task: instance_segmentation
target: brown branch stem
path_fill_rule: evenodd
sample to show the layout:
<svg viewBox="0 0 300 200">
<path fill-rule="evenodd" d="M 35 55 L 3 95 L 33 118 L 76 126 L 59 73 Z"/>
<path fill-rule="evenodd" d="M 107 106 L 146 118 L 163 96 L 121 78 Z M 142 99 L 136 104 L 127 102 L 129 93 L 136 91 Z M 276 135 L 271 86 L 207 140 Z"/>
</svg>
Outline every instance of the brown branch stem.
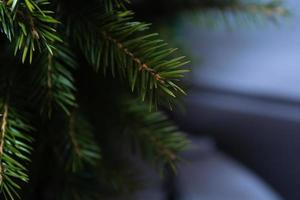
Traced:
<svg viewBox="0 0 300 200">
<path fill-rule="evenodd" d="M 2 160 L 4 149 L 4 143 L 5 137 L 7 126 L 8 110 L 8 105 L 6 104 L 4 104 L 3 112 L 2 116 L 0 132 L 0 162 L 0 185 L 2 185 L 3 179 L 3 165 Z"/>
<path fill-rule="evenodd" d="M 132 58 L 133 61 L 137 64 L 138 64 L 140 72 L 141 71 L 146 71 L 152 75 L 156 80 L 163 84 L 165 83 L 165 82 L 161 76 L 153 69 L 147 65 L 148 64 L 142 62 L 141 59 L 138 58 L 130 51 L 120 42 L 115 39 L 109 35 L 104 31 L 101 32 L 104 37 L 115 44 L 119 49 L 123 50 L 126 55 Z"/>
</svg>

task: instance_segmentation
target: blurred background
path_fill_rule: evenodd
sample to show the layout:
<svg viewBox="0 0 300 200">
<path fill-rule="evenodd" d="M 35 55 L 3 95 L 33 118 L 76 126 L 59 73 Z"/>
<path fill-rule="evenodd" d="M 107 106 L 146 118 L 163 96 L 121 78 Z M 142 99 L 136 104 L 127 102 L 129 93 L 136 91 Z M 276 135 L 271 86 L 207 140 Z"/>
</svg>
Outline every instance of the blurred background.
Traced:
<svg viewBox="0 0 300 200">
<path fill-rule="evenodd" d="M 211 27 L 202 24 L 195 14 L 193 20 L 188 16 L 181 16 L 177 22 L 172 24 L 176 41 L 192 59 L 192 72 L 186 81 L 190 88 L 189 95 L 183 100 L 187 111 L 172 113 L 173 117 L 183 130 L 188 133 L 192 141 L 191 149 L 183 153 L 183 158 L 188 162 L 182 162 L 179 166 L 178 176 L 171 176 L 168 181 L 158 188 L 166 194 L 159 196 L 150 196 L 156 194 L 152 189 L 141 195 L 150 199 L 203 200 L 272 200 L 279 199 L 300 200 L 300 92 L 300 1 L 294 0 L 288 0 L 283 3 L 289 10 L 291 15 L 274 23 L 270 22 L 259 23 L 260 21 L 249 24 L 247 20 L 230 18 Z"/>
</svg>

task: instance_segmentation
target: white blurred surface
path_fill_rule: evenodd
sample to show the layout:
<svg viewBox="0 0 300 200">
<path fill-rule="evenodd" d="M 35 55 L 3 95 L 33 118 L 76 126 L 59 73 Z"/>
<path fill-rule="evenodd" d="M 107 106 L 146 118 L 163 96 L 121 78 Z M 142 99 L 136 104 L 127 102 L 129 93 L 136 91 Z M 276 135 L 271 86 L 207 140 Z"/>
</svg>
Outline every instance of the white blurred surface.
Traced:
<svg viewBox="0 0 300 200">
<path fill-rule="evenodd" d="M 207 28 L 201 28 L 187 20 L 179 39 L 183 41 L 188 50 L 190 47 L 193 56 L 201 59 L 201 63 L 194 62 L 195 68 L 193 74 L 193 79 L 196 84 L 203 85 L 210 85 L 210 86 L 248 93 L 286 98 L 294 100 L 300 100 L 300 23 L 300 0 L 286 0 L 286 5 L 290 10 L 292 14 L 289 19 L 283 21 L 279 26 L 271 25 L 264 26 L 260 25 L 254 28 L 245 26 L 243 27 L 237 27 L 232 30 L 207 30 Z"/>
<path fill-rule="evenodd" d="M 217 151 L 205 151 L 201 148 L 195 149 L 189 152 L 190 154 L 197 155 L 192 159 L 190 163 L 181 164 L 179 168 L 179 173 L 176 181 L 179 197 L 176 198 L 179 200 L 280 200 L 281 198 L 264 182 L 260 178 L 240 164 L 224 154 Z M 201 140 L 193 138 L 194 146 L 203 143 Z"/>
</svg>

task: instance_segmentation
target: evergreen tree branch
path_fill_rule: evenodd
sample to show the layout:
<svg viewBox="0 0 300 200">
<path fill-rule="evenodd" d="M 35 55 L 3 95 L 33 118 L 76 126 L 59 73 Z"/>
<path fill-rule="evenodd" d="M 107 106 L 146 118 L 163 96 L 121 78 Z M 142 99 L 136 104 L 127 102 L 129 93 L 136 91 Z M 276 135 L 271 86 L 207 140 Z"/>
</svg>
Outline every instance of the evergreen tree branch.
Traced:
<svg viewBox="0 0 300 200">
<path fill-rule="evenodd" d="M 104 37 L 105 38 L 111 42 L 116 46 L 122 51 L 124 51 L 124 55 L 125 54 L 133 60 L 135 64 L 137 64 L 139 68 L 138 67 L 139 71 L 145 71 L 149 73 L 155 79 L 159 82 L 163 84 L 165 83 L 165 82 L 161 76 L 152 68 L 147 65 L 146 63 L 141 63 L 143 62 L 130 51 L 120 42 L 113 38 L 104 31 L 103 30 L 102 34 Z"/>
<path fill-rule="evenodd" d="M 1 101 L 0 104 L 0 109 L 2 114 L 0 136 L 1 134 L 0 149 L 0 168 L 1 178 L 0 180 L 1 192 L 7 200 L 9 199 L 12 200 L 19 197 L 18 191 L 20 188 L 19 181 L 28 182 L 29 179 L 26 167 L 26 162 L 27 164 L 30 160 L 29 156 L 32 149 L 29 145 L 32 141 L 31 137 L 27 133 L 31 132 L 32 128 L 26 124 L 23 118 L 16 112 L 14 108 L 10 107 L 7 102 Z"/>
<path fill-rule="evenodd" d="M 46 109 L 50 118 L 54 106 L 61 108 L 66 114 L 70 115 L 70 110 L 77 106 L 75 94 L 76 88 L 74 84 L 74 80 L 72 72 L 76 69 L 77 63 L 73 54 L 68 48 L 66 44 L 65 46 L 59 44 L 55 44 L 56 48 L 52 54 L 48 52 L 44 53 L 37 62 L 40 67 L 36 69 L 33 85 L 37 85 L 40 87 L 36 89 L 38 99 L 41 99 L 43 105 L 42 110 Z"/>
<path fill-rule="evenodd" d="M 180 132 L 176 126 L 170 122 L 164 114 L 160 112 L 148 112 L 147 105 L 133 100 L 125 102 L 123 109 L 124 115 L 124 119 L 127 119 L 126 122 L 124 131 L 130 136 L 134 138 L 133 141 L 136 141 L 136 144 L 142 155 L 148 160 L 156 164 L 167 163 L 175 170 L 175 161 L 179 160 L 177 152 L 181 151 L 187 147 L 188 143 L 186 138 L 184 134 Z"/>
<path fill-rule="evenodd" d="M 0 28 L 1 32 L 5 33 L 9 40 L 13 41 L 15 54 L 19 51 L 21 51 L 22 57 L 22 62 L 25 62 L 28 56 L 30 64 L 33 58 L 33 54 L 37 48 L 40 52 L 45 49 L 51 53 L 55 47 L 51 44 L 56 41 L 62 41 L 58 34 L 56 32 L 54 25 L 60 23 L 51 16 L 54 12 L 47 10 L 43 10 L 42 7 L 49 4 L 49 0 L 32 1 L 34 0 L 25 0 L 25 2 L 16 0 L 12 0 L 8 1 L 2 0 L 0 3 L 0 20 L 1 24 Z"/>
<path fill-rule="evenodd" d="M 4 33 L 11 42 L 14 33 L 14 29 L 13 24 L 14 24 L 12 15 L 11 14 L 9 8 L 5 3 L 0 1 L 0 15 L 1 13 L 0 20 L 1 24 L 0 31 Z"/>
<path fill-rule="evenodd" d="M 94 66 L 97 71 L 102 68 L 105 75 L 109 69 L 114 77 L 117 69 L 120 76 L 128 80 L 131 88 L 132 92 L 137 91 L 142 100 L 148 100 L 151 104 L 164 103 L 169 104 L 173 101 L 175 97 L 186 93 L 178 85 L 185 73 L 190 70 L 182 68 L 187 62 L 184 57 L 177 57 L 173 55 L 176 49 L 168 48 L 164 41 L 159 39 L 158 34 L 148 34 L 145 30 L 149 29 L 149 24 L 132 21 L 133 14 L 128 10 L 123 12 L 116 12 L 98 16 L 92 16 L 87 13 L 82 13 L 86 18 L 85 20 L 81 19 L 81 25 L 78 20 L 74 21 L 70 20 L 68 30 L 73 33 L 75 39 L 81 48 L 90 64 Z M 83 37 L 78 37 L 79 33 L 84 32 L 88 34 Z"/>
<path fill-rule="evenodd" d="M 59 150 L 59 152 L 63 152 L 63 161 L 67 171 L 77 172 L 83 169 L 85 165 L 94 166 L 101 160 L 101 155 L 99 145 L 95 140 L 93 133 L 92 128 L 88 121 L 81 116 L 75 111 L 69 116 L 68 123 L 67 131 L 64 135 L 62 143 L 61 142 L 62 151 Z"/>
<path fill-rule="evenodd" d="M 29 124 L 25 117 L 24 106 L 25 101 L 22 92 L 26 93 L 18 82 L 21 75 L 18 70 L 17 65 L 10 65 L 3 60 L 6 65 L 2 65 L 0 69 L 1 70 L 0 75 L 0 198 L 3 198 L 7 200 L 13 200 L 19 197 L 22 182 L 28 182 L 29 178 L 27 167 L 30 161 L 32 139 L 31 135 L 34 129 Z M 25 84 L 22 81 L 22 86 Z"/>
<path fill-rule="evenodd" d="M 2 120 L 0 134 L 1 132 L 0 139 L 0 158 L 2 158 L 3 154 L 4 141 L 7 125 L 8 109 L 8 108 L 7 104 L 4 104 L 4 107 L 2 116 Z M 0 165 L 0 185 L 2 185 L 3 179 L 2 175 L 3 173 L 3 168 L 1 163 Z"/>
</svg>

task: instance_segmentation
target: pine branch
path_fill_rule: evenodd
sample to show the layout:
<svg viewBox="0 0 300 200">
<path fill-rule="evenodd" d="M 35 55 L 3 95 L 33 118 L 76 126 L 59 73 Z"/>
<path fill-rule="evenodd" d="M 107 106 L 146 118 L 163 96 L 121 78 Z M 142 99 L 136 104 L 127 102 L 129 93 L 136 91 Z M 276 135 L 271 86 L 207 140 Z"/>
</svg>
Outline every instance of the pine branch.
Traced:
<svg viewBox="0 0 300 200">
<path fill-rule="evenodd" d="M 3 107 L 4 107 L 2 117 L 1 129 L 0 132 L 1 132 L 0 139 L 0 157 L 2 157 L 3 153 L 4 142 L 6 131 L 7 125 L 8 111 L 8 107 L 6 103 Z M 2 164 L 0 164 L 0 185 L 2 185 L 3 180 L 2 173 L 3 175 L 2 171 L 3 172 Z"/>
<path fill-rule="evenodd" d="M 30 162 L 29 156 L 32 150 L 28 143 L 31 143 L 32 141 L 31 137 L 27 134 L 33 130 L 17 112 L 14 108 L 10 107 L 7 102 L 1 101 L 0 104 L 0 108 L 2 115 L 1 121 L 0 140 L 0 178 L 1 192 L 7 200 L 9 199 L 12 200 L 16 198 L 20 198 L 18 192 L 21 189 L 19 181 L 28 182 L 29 179 L 26 167 L 26 163 Z"/>
<path fill-rule="evenodd" d="M 40 52 L 45 49 L 52 54 L 52 50 L 56 48 L 51 43 L 58 41 L 62 41 L 56 33 L 56 28 L 55 30 L 54 25 L 60 23 L 51 16 L 54 12 L 47 10 L 42 10 L 42 7 L 49 4 L 49 0 L 32 1 L 34 0 L 25 0 L 24 2 L 19 0 L 2 0 L 0 3 L 0 21 L 2 26 L 0 28 L 1 32 L 5 33 L 9 40 L 13 41 L 15 54 L 19 51 L 21 51 L 22 57 L 22 62 L 25 62 L 28 56 L 30 64 L 33 58 L 33 54 L 37 48 Z"/>
<path fill-rule="evenodd" d="M 73 112 L 69 119 L 68 130 L 64 137 L 63 144 L 62 143 L 63 149 L 63 158 L 65 163 L 66 169 L 75 172 L 83 169 L 84 165 L 89 164 L 87 165 L 94 166 L 98 163 L 101 158 L 101 155 L 99 146 L 95 140 L 91 126 L 83 117 L 78 115 L 77 113 Z"/>
<path fill-rule="evenodd" d="M 144 157 L 148 160 L 156 164 L 164 163 L 169 164 L 175 171 L 175 163 L 178 159 L 177 152 L 181 151 L 187 147 L 188 143 L 186 138 L 184 134 L 180 132 L 176 126 L 170 122 L 164 114 L 160 112 L 148 112 L 147 105 L 136 101 L 130 100 L 125 103 L 122 111 L 125 113 L 124 119 L 126 119 L 125 129 L 125 133 L 134 138 L 133 141 L 136 141 L 138 148 Z"/>
<path fill-rule="evenodd" d="M 91 16 L 89 13 L 81 14 L 86 17 L 84 21 L 81 17 L 81 24 L 79 24 L 79 20 L 69 21 L 68 29 L 72 34 L 84 53 L 86 58 L 89 62 L 97 71 L 101 69 L 105 75 L 109 69 L 114 77 L 117 69 L 120 76 L 128 80 L 131 88 L 132 92 L 136 91 L 140 96 L 142 100 L 146 100 L 153 104 L 161 103 L 170 104 L 176 96 L 185 94 L 183 90 L 178 85 L 180 80 L 188 70 L 181 67 L 187 63 L 184 57 L 175 57 L 173 52 L 177 49 L 168 48 L 166 43 L 158 38 L 158 34 L 149 34 L 145 31 L 149 28 L 149 24 L 132 21 L 133 15 L 131 11 L 127 11 L 95 16 Z M 79 33 L 86 33 L 84 37 L 79 36 Z"/>
<path fill-rule="evenodd" d="M 47 110 L 49 117 L 51 117 L 53 106 L 57 106 L 61 108 L 66 114 L 70 115 L 70 110 L 77 106 L 75 94 L 76 88 L 74 84 L 74 80 L 72 72 L 77 67 L 77 63 L 71 51 L 69 50 L 67 45 L 63 46 L 59 44 L 55 44 L 56 48 L 52 54 L 48 53 L 44 53 L 38 61 L 37 63 L 40 67 L 35 69 L 36 73 L 33 84 L 40 86 L 36 90 L 36 95 L 42 102 L 43 106 L 42 110 Z"/>
<path fill-rule="evenodd" d="M 4 3 L 0 1 L 0 15 L 1 13 L 0 20 L 1 24 L 0 31 L 4 33 L 11 42 L 14 32 L 14 26 L 13 17 L 8 6 Z"/>
<path fill-rule="evenodd" d="M 6 63 L 0 67 L 0 194 L 1 199 L 11 200 L 19 198 L 19 194 L 22 182 L 28 182 L 29 179 L 27 167 L 30 161 L 30 157 L 32 149 L 32 139 L 31 135 L 34 129 L 29 125 L 27 117 L 25 119 L 25 97 L 27 90 L 22 90 L 25 83 L 22 75 L 20 68 L 15 64 L 11 65 L 4 58 L 1 62 Z"/>
</svg>

